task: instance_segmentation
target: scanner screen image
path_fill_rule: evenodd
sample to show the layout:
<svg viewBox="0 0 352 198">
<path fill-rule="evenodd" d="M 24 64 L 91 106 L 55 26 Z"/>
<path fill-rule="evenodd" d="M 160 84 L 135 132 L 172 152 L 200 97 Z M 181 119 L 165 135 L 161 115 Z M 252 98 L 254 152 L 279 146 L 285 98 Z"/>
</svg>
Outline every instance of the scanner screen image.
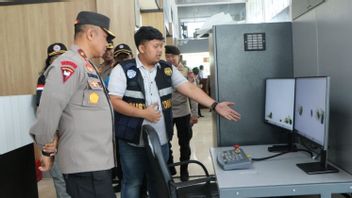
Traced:
<svg viewBox="0 0 352 198">
<path fill-rule="evenodd" d="M 324 145 L 325 130 L 326 124 L 326 113 L 328 94 L 328 82 L 326 77 L 319 78 L 296 78 L 296 89 L 295 120 L 295 129 L 298 133 L 307 138 L 321 145 Z"/>
<path fill-rule="evenodd" d="M 293 129 L 294 102 L 295 84 L 295 79 L 267 79 L 266 82 L 265 108 L 265 121 L 269 123 L 292 131 Z"/>
</svg>

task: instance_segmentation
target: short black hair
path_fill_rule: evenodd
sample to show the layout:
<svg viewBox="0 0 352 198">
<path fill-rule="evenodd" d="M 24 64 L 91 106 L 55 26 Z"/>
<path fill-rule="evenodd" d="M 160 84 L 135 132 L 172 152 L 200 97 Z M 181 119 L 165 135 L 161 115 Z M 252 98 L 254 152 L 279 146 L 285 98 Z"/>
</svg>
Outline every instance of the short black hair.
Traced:
<svg viewBox="0 0 352 198">
<path fill-rule="evenodd" d="M 87 26 L 84 24 L 75 24 L 74 27 L 74 37 L 75 39 L 78 35 L 79 34 L 82 32 L 84 32 L 84 31 Z"/>
<path fill-rule="evenodd" d="M 198 67 L 194 67 L 192 70 L 192 72 L 196 75 L 200 74 L 199 73 L 199 71 Z"/>
<path fill-rule="evenodd" d="M 165 54 L 167 54 L 180 55 L 181 53 L 179 49 L 175 46 L 171 45 L 166 45 L 165 48 Z"/>
<path fill-rule="evenodd" d="M 164 38 L 161 32 L 157 29 L 151 26 L 143 26 L 134 34 L 134 38 L 137 49 L 140 44 L 146 41 L 156 40 L 160 40 L 163 41 L 164 39 Z"/>
</svg>

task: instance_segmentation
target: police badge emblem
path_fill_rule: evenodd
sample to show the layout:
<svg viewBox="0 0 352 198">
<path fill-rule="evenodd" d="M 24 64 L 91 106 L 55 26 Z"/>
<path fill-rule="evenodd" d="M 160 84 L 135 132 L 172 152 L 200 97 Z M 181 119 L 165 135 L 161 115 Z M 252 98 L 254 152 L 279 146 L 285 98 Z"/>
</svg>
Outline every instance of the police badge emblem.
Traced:
<svg viewBox="0 0 352 198">
<path fill-rule="evenodd" d="M 127 73 L 127 77 L 130 79 L 134 78 L 136 75 L 136 71 L 132 70 L 128 70 Z"/>
<path fill-rule="evenodd" d="M 54 45 L 53 48 L 54 52 L 55 50 L 56 52 L 61 50 L 61 49 L 60 45 Z"/>
<path fill-rule="evenodd" d="M 168 67 L 164 69 L 164 73 L 168 76 L 171 76 L 172 74 L 172 69 Z"/>
<path fill-rule="evenodd" d="M 99 95 L 97 93 L 93 92 L 89 95 L 89 102 L 92 104 L 97 104 L 99 100 Z"/>
</svg>

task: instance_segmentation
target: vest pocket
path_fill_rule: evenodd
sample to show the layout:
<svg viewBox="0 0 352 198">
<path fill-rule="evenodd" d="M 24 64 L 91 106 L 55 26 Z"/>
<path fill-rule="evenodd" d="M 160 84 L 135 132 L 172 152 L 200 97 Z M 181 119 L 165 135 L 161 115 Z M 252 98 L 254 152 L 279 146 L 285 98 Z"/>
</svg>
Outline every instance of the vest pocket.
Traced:
<svg viewBox="0 0 352 198">
<path fill-rule="evenodd" d="M 115 119 L 116 133 L 118 138 L 137 144 L 139 143 L 139 139 L 141 128 L 141 124 L 142 126 L 143 119 L 126 116 L 116 113 L 115 115 L 117 119 Z"/>
</svg>

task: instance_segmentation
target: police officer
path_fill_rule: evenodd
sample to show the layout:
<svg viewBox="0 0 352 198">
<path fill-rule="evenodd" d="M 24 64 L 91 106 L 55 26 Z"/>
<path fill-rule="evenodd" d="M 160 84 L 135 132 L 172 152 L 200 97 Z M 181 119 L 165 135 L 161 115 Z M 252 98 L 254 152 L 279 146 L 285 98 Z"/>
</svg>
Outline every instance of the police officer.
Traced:
<svg viewBox="0 0 352 198">
<path fill-rule="evenodd" d="M 195 109 L 196 109 L 197 103 L 190 105 L 190 101 L 188 97 L 180 93 L 176 89 L 172 94 L 172 106 L 173 120 L 173 124 L 176 125 L 178 141 L 180 148 L 180 161 L 186 161 L 190 159 L 191 153 L 190 141 L 192 137 L 192 124 L 196 123 L 198 119 L 197 113 Z M 176 67 L 178 71 L 180 71 L 185 78 L 187 78 L 189 73 L 191 70 L 189 68 L 182 64 L 181 60 L 180 51 L 176 46 L 170 45 L 165 45 L 165 57 L 168 62 Z M 187 181 L 189 178 L 188 165 L 186 164 L 180 166 L 180 177 L 181 181 Z M 172 150 L 171 148 L 172 144 L 169 141 L 169 146 L 170 148 L 168 164 L 174 163 L 173 160 Z M 175 167 L 170 167 L 169 170 L 172 175 L 176 174 Z M 192 107 L 192 112 L 190 107 Z"/>
<path fill-rule="evenodd" d="M 54 43 L 50 45 L 49 45 L 47 49 L 47 57 L 45 61 L 45 65 L 40 73 L 40 75 L 37 81 L 36 96 L 36 103 L 38 107 L 39 105 L 39 104 L 42 92 L 44 88 L 45 82 L 45 78 L 44 73 L 46 70 L 57 57 L 67 51 L 67 49 L 65 45 L 61 43 Z"/>
<path fill-rule="evenodd" d="M 100 71 L 99 73 L 103 80 L 106 86 L 107 86 L 109 76 L 110 76 L 111 71 L 116 64 L 115 65 L 114 54 L 113 56 L 114 50 L 114 46 L 112 41 L 108 41 L 107 49 L 106 50 L 102 58 L 103 58 L 104 62 L 101 64 L 99 69 Z"/>
<path fill-rule="evenodd" d="M 114 50 L 114 58 L 116 63 L 118 64 L 123 61 L 134 58 L 133 57 L 132 51 L 131 49 L 127 44 L 122 43 L 118 45 L 117 45 Z"/>
<path fill-rule="evenodd" d="M 113 53 L 114 59 L 116 61 L 114 61 L 116 65 L 121 63 L 122 62 L 133 58 L 132 50 L 131 49 L 127 44 L 121 43 L 116 46 Z M 115 173 L 118 179 L 118 185 L 114 187 L 115 192 L 120 192 L 121 188 L 121 183 L 123 175 L 121 166 L 119 153 L 118 150 L 118 141 L 116 141 L 116 148 L 117 152 L 116 153 L 117 162 L 117 166 L 114 170 L 113 168 L 113 173 Z M 146 192 L 146 185 L 144 185 L 141 191 L 144 193 Z M 111 77 L 108 77 L 106 81 L 107 81 L 106 85 L 108 85 L 109 79 Z"/>
<path fill-rule="evenodd" d="M 36 100 L 37 106 L 39 106 L 41 97 L 45 84 L 45 78 L 44 73 L 46 70 L 52 63 L 56 58 L 67 51 L 67 49 L 65 45 L 61 43 L 54 43 L 50 45 L 49 45 L 47 49 L 47 56 L 43 70 L 41 72 L 37 82 L 36 96 Z M 52 168 L 51 168 L 49 172 L 53 180 L 54 186 L 55 186 L 56 196 L 58 198 L 67 198 L 71 197 L 67 194 L 65 182 L 61 171 L 59 166 L 58 165 L 57 161 L 55 161 Z"/>
<path fill-rule="evenodd" d="M 105 88 L 94 65 L 89 62 L 90 58 L 95 58 L 102 57 L 106 50 L 107 40 L 114 38 L 114 34 L 109 31 L 109 18 L 103 15 L 93 12 L 82 11 L 78 14 L 75 25 L 74 45 L 65 53 L 56 59 L 49 67 L 44 74 L 46 77 L 46 83 L 38 110 L 37 122 L 30 128 L 30 133 L 37 144 L 44 146 L 58 139 L 58 161 L 65 178 L 67 191 L 72 198 L 115 197 L 112 187 L 111 178 L 111 169 L 114 165 L 113 115 L 110 103 L 105 91 Z M 54 159 L 52 151 L 46 150 L 42 152 L 42 162 L 41 171 L 48 171 L 51 167 Z M 58 136 L 55 137 L 56 130 L 58 130 Z"/>
<path fill-rule="evenodd" d="M 155 193 L 158 188 L 152 180 L 153 178 L 149 176 L 147 157 L 142 141 L 141 128 L 143 124 L 149 124 L 153 126 L 158 133 L 160 141 L 162 145 L 162 152 L 166 161 L 168 160 L 168 141 L 170 140 L 172 132 L 172 88 L 176 88 L 181 93 L 201 103 L 206 106 L 210 107 L 224 117 L 230 120 L 237 120 L 241 117 L 238 113 L 229 107 L 233 103 L 227 102 L 218 103 L 205 94 L 204 92 L 191 83 L 172 65 L 164 61 L 160 60 L 163 50 L 164 38 L 158 29 L 148 26 L 142 26 L 134 35 L 136 46 L 139 52 L 138 56 L 134 59 L 122 63 L 114 68 L 110 76 L 109 91 L 114 108 L 118 113 L 115 120 L 117 124 L 116 132 L 119 139 L 119 147 L 123 176 L 121 194 L 122 198 L 140 198 L 140 189 L 143 182 L 144 175 L 147 174 L 148 180 L 148 188 L 150 197 L 155 197 Z"/>
</svg>

